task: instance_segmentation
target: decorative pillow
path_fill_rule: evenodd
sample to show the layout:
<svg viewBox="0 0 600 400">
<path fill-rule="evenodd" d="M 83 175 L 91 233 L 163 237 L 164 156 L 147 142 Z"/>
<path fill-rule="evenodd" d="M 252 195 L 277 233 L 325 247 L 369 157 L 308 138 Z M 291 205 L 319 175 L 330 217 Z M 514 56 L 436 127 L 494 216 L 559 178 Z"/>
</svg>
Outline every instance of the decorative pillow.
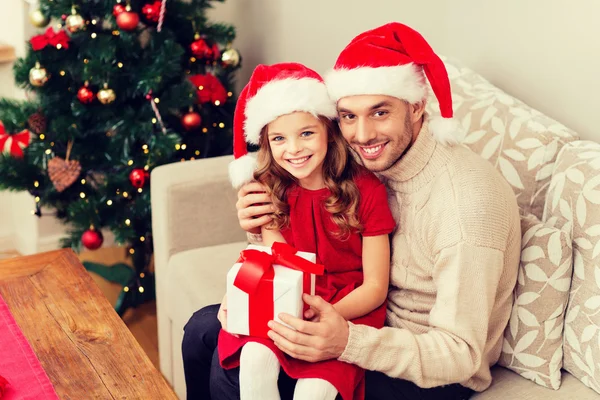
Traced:
<svg viewBox="0 0 600 400">
<path fill-rule="evenodd" d="M 543 386 L 554 389 L 559 389 L 561 382 L 561 372 L 563 357 L 563 326 L 571 282 L 572 268 L 572 251 L 570 233 L 544 224 L 535 216 L 530 214 L 521 218 L 522 238 L 522 251 L 517 283 L 514 293 L 514 302 L 510 320 L 504 335 L 502 351 L 499 364 Z"/>
<path fill-rule="evenodd" d="M 499 89 L 486 80 L 482 76 L 463 66 L 455 60 L 443 57 L 451 82 L 455 118 L 461 121 L 465 136 L 462 140 L 462 144 L 489 160 L 501 173 L 511 185 L 516 195 L 522 214 L 531 213 L 541 219 L 543 213 L 544 201 L 557 153 L 564 144 L 579 138 L 576 133 Z M 429 113 L 439 114 L 439 104 L 432 94 L 428 99 L 427 109 Z"/>
<path fill-rule="evenodd" d="M 565 146 L 559 154 L 549 190 L 544 213 L 548 223 L 572 229 L 574 262 L 574 268 L 569 303 L 566 313 L 564 339 L 564 368 L 588 386 L 600 394 L 600 212 L 600 144 L 589 141 L 578 141 Z"/>
</svg>

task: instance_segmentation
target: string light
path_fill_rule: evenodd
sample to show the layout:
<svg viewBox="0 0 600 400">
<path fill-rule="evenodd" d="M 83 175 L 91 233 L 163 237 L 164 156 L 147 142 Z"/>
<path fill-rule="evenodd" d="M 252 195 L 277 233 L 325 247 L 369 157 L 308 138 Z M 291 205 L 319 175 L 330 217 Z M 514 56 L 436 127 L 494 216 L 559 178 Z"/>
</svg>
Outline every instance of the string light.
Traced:
<svg viewBox="0 0 600 400">
<path fill-rule="evenodd" d="M 83 200 L 86 196 L 84 192 L 81 192 L 80 195 L 80 196 Z"/>
<path fill-rule="evenodd" d="M 157 97 L 158 98 L 154 98 L 154 101 L 156 104 L 160 103 L 160 99 Z"/>
<path fill-rule="evenodd" d="M 141 188 L 139 188 L 137 189 L 138 193 L 142 193 L 143 189 Z"/>
<path fill-rule="evenodd" d="M 180 150 L 181 146 L 178 144 L 176 144 L 175 147 L 176 150 Z"/>
<path fill-rule="evenodd" d="M 133 165 L 134 161 L 133 163 L 133 160 L 129 160 L 128 163 L 129 166 Z"/>
<path fill-rule="evenodd" d="M 45 133 L 44 135 L 43 133 L 39 135 L 40 140 L 44 140 L 45 138 Z"/>
<path fill-rule="evenodd" d="M 121 33 L 117 30 L 113 30 L 115 31 L 112 31 L 112 35 L 117 36 L 121 35 L 119 34 Z"/>
<path fill-rule="evenodd" d="M 84 59 L 84 64 L 88 64 L 89 63 L 89 59 L 85 58 L 87 59 Z"/>
<path fill-rule="evenodd" d="M 125 222 L 126 225 L 129 226 L 130 226 L 131 222 L 130 219 L 126 219 Z"/>
<path fill-rule="evenodd" d="M 152 118 L 152 123 L 155 124 L 157 123 L 157 119 L 156 118 Z"/>
<path fill-rule="evenodd" d="M 51 154 L 51 150 L 49 149 L 48 148 L 45 152 L 45 154 L 50 155 Z"/>
<path fill-rule="evenodd" d="M 149 165 L 145 165 L 144 168 L 145 171 L 148 171 L 149 169 Z"/>
<path fill-rule="evenodd" d="M 81 184 L 85 184 L 86 182 L 85 178 L 84 180 L 83 178 L 81 181 Z"/>
<path fill-rule="evenodd" d="M 198 150 L 196 150 L 195 153 L 195 155 L 199 156 L 200 155 L 200 151 Z"/>
<path fill-rule="evenodd" d="M 126 192 L 123 192 L 123 197 L 127 198 L 129 196 L 128 192 L 124 191 Z"/>
<path fill-rule="evenodd" d="M 145 241 L 145 237 L 143 236 L 141 236 L 140 239 L 141 242 L 144 242 Z"/>
<path fill-rule="evenodd" d="M 125 292 L 129 292 L 129 287 L 127 286 L 123 288 L 124 293 Z"/>
<path fill-rule="evenodd" d="M 187 146 L 186 144 L 182 144 L 181 147 L 182 150 L 184 150 L 188 147 Z"/>
<path fill-rule="evenodd" d="M 232 92 L 228 92 L 227 95 L 228 97 L 232 97 L 233 95 L 233 93 Z"/>
<path fill-rule="evenodd" d="M 97 23 L 97 20 L 96 19 L 92 19 L 91 23 L 94 25 L 98 24 Z"/>
<path fill-rule="evenodd" d="M 91 38 L 94 39 L 98 36 L 97 35 L 95 32 L 91 34 Z"/>
<path fill-rule="evenodd" d="M 107 203 L 108 206 L 111 206 L 113 204 L 112 200 L 108 200 Z"/>
<path fill-rule="evenodd" d="M 146 150 L 147 148 L 148 150 L 148 145 L 146 144 L 145 143 L 142 147 L 142 149 Z"/>
<path fill-rule="evenodd" d="M 40 202 L 40 197 L 38 196 L 35 197 L 35 202 Z"/>
<path fill-rule="evenodd" d="M 123 67 L 123 63 L 122 62 L 118 62 L 117 66 L 119 67 L 117 68 L 122 68 Z"/>
<path fill-rule="evenodd" d="M 142 274 L 141 272 L 139 276 L 141 277 L 139 278 L 144 278 L 145 276 L 146 275 L 142 272 Z"/>
<path fill-rule="evenodd" d="M 35 188 L 39 187 L 39 182 L 37 181 L 34 182 L 34 187 L 37 187 Z"/>
<path fill-rule="evenodd" d="M 192 63 L 196 62 L 196 58 L 195 57 L 191 57 L 190 60 Z"/>
<path fill-rule="evenodd" d="M 218 100 L 216 100 L 214 104 L 217 106 L 218 106 L 222 103 Z"/>
<path fill-rule="evenodd" d="M 215 123 L 213 123 L 213 127 L 216 127 L 218 125 Z"/>
<path fill-rule="evenodd" d="M 143 293 L 144 292 L 144 288 L 140 286 L 138 290 L 139 290 L 140 293 Z"/>
<path fill-rule="evenodd" d="M 64 71 L 60 71 L 60 75 L 63 76 L 67 75 L 65 74 L 67 73 L 63 70 Z"/>
<path fill-rule="evenodd" d="M 130 248 L 129 251 L 129 253 L 133 255 L 135 252 L 136 251 L 132 248 Z"/>
<path fill-rule="evenodd" d="M 200 90 L 203 90 L 205 88 L 202 86 L 198 86 L 199 91 Z"/>
<path fill-rule="evenodd" d="M 208 131 L 208 129 L 207 128 L 203 128 L 202 131 L 203 133 L 207 133 Z"/>
<path fill-rule="evenodd" d="M 222 128 L 226 127 L 225 126 L 225 125 L 222 121 L 220 124 L 219 122 L 219 127 Z"/>
</svg>

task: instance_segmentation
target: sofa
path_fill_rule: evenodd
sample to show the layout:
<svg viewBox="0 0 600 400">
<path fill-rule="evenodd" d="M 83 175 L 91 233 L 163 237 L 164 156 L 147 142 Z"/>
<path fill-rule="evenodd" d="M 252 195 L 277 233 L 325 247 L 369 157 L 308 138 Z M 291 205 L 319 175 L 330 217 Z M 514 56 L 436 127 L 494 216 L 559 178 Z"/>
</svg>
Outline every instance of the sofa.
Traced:
<svg viewBox="0 0 600 400">
<path fill-rule="evenodd" d="M 455 116 L 462 124 L 465 132 L 460 145 L 467 146 L 491 162 L 513 187 L 522 215 L 523 249 L 518 282 L 515 289 L 513 312 L 505 333 L 500 361 L 492 368 L 493 382 L 489 389 L 472 397 L 478 400 L 501 399 L 600 399 L 600 318 L 595 310 L 600 309 L 600 197 L 600 145 L 590 141 L 582 141 L 576 133 L 503 91 L 456 60 L 443 58 L 451 80 Z M 241 250 L 247 246 L 247 236 L 239 227 L 235 207 L 237 197 L 228 180 L 227 166 L 232 156 L 219 157 L 164 165 L 153 170 L 151 178 L 160 369 L 182 400 L 186 392 L 181 351 L 184 325 L 195 311 L 207 305 L 220 302 L 224 293 L 226 274 Z M 435 110 L 437 103 L 431 95 L 427 110 Z"/>
</svg>

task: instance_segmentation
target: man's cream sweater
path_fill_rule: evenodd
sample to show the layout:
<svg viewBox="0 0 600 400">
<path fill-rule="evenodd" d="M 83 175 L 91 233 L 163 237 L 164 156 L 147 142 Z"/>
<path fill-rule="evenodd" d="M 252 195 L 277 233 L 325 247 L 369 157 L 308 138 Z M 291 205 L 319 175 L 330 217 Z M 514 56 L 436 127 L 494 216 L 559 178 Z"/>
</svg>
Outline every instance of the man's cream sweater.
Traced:
<svg viewBox="0 0 600 400">
<path fill-rule="evenodd" d="M 513 289 L 516 281 L 520 256 L 521 233 L 518 207 L 513 190 L 490 163 L 462 146 L 444 147 L 433 139 L 425 122 L 413 146 L 394 166 L 379 175 L 388 188 L 390 206 L 398 226 L 392 237 L 392 263 L 386 327 L 379 329 L 350 323 L 349 343 L 339 359 L 398 378 L 409 380 L 424 388 L 459 383 L 476 391 L 485 390 L 491 383 L 490 367 L 499 359 L 503 333 L 510 315 Z"/>
</svg>

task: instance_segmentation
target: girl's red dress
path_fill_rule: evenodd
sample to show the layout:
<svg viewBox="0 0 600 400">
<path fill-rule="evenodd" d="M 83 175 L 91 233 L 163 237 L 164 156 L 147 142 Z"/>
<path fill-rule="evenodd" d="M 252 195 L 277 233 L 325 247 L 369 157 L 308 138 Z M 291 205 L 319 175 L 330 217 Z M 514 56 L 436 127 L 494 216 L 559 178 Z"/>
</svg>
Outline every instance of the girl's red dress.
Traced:
<svg viewBox="0 0 600 400">
<path fill-rule="evenodd" d="M 366 170 L 361 171 L 354 180 L 360 192 L 359 219 L 363 230 L 361 234 L 355 233 L 345 240 L 341 240 L 330 234 L 339 230 L 323 203 L 331 193 L 327 188 L 311 191 L 296 185 L 289 190 L 288 201 L 290 208 L 290 227 L 281 231 L 286 241 L 300 251 L 316 253 L 318 263 L 323 264 L 325 268 L 325 274 L 316 278 L 316 293 L 330 303 L 334 304 L 359 286 L 363 282 L 362 261 L 362 243 L 361 236 L 375 236 L 390 234 L 396 226 L 388 206 L 386 189 L 374 174 Z M 219 337 L 218 349 L 221 366 L 226 369 L 238 367 L 241 347 L 249 341 L 258 342 L 270 348 L 277 356 L 284 371 L 292 378 L 320 378 L 328 381 L 334 385 L 344 400 L 359 399 L 364 398 L 364 371 L 357 366 L 336 360 L 330 360 L 313 363 L 295 359 L 287 355 L 277 348 L 270 339 L 257 338 L 245 336 L 238 338 L 222 330 Z M 385 302 L 379 308 L 364 316 L 351 321 L 356 324 L 364 324 L 380 328 L 385 323 Z"/>
</svg>

